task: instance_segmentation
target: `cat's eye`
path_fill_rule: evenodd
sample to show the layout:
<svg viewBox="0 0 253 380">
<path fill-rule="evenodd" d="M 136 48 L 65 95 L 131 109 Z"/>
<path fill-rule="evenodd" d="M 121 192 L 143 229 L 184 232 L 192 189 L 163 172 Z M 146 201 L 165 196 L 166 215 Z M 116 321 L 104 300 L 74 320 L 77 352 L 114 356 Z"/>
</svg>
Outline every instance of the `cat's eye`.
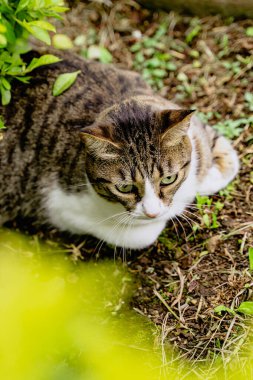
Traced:
<svg viewBox="0 0 253 380">
<path fill-rule="evenodd" d="M 116 185 L 116 188 L 119 192 L 124 193 L 131 193 L 133 191 L 134 187 L 135 186 L 131 184 L 128 184 L 124 185 Z"/>
<path fill-rule="evenodd" d="M 166 186 L 171 184 L 175 182 L 177 178 L 177 174 L 174 174 L 174 175 L 163 178 L 160 183 L 162 186 Z"/>
</svg>

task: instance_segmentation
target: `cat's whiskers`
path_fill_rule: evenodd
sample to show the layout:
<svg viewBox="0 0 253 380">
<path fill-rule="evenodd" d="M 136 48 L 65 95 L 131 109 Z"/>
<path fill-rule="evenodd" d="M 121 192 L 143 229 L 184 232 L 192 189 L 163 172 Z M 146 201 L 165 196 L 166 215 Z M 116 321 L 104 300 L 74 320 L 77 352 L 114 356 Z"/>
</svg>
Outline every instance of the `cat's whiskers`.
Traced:
<svg viewBox="0 0 253 380">
<path fill-rule="evenodd" d="M 124 211 L 120 213 L 117 213 L 106 218 L 102 220 L 98 220 L 100 221 L 94 223 L 93 225 L 92 223 L 92 227 L 100 225 L 100 224 L 105 222 L 106 221 L 110 220 L 114 218 L 119 217 L 123 215 L 129 215 L 129 212 L 128 211 Z"/>
<path fill-rule="evenodd" d="M 195 223 L 196 223 L 196 220 L 193 219 L 196 218 L 194 219 L 200 220 L 200 219 L 199 215 L 193 213 L 186 209 L 185 209 L 183 213 L 183 214 L 186 213 L 189 218 Z M 193 218 L 190 217 L 193 216 Z"/>
<path fill-rule="evenodd" d="M 128 234 L 129 231 L 132 227 L 134 219 L 134 218 L 130 213 L 130 217 L 126 224 L 124 238 L 125 240 L 125 236 Z M 123 246 L 123 255 L 122 259 L 123 263 L 126 263 L 126 248 L 127 247 Z"/>
<path fill-rule="evenodd" d="M 189 220 L 186 215 L 182 214 L 180 216 L 183 220 L 187 222 L 192 229 L 193 226 L 193 222 L 190 218 Z"/>
<path fill-rule="evenodd" d="M 176 234 L 179 240 L 179 236 L 178 232 L 175 221 L 172 219 L 171 220 L 172 222 L 176 232 Z"/>
<path fill-rule="evenodd" d="M 123 211 L 125 212 L 118 213 L 113 215 L 94 224 L 94 226 L 96 226 L 106 221 L 115 217 L 119 217 L 119 220 L 116 221 L 115 225 L 113 225 L 111 231 L 110 229 L 110 234 L 112 234 L 117 228 L 122 226 L 122 228 L 124 228 L 126 223 L 128 223 L 128 218 L 133 216 L 127 211 Z M 95 252 L 98 246 L 98 252 L 95 254 L 99 255 L 100 250 L 101 252 L 102 246 L 107 242 L 107 238 L 111 235 L 107 234 L 106 238 L 102 240 L 101 239 L 95 248 Z M 117 248 L 117 243 L 114 249 L 114 260 Z"/>
<path fill-rule="evenodd" d="M 176 216 L 174 216 L 174 217 L 180 225 L 183 231 L 185 238 L 186 241 L 187 239 L 187 237 L 185 229 L 179 218 Z"/>
<path fill-rule="evenodd" d="M 102 243 L 99 248 L 99 250 L 97 254 L 99 254 L 100 251 L 104 243 L 106 243 L 108 238 L 110 235 L 109 234 L 111 234 L 115 231 L 116 228 L 122 224 L 124 225 L 126 219 L 127 221 L 129 214 L 129 212 L 124 211 L 126 212 L 120 213 L 120 220 L 118 220 L 110 231 L 102 242 Z M 115 248 L 114 250 L 114 256 L 115 254 Z M 114 216 L 117 215 L 116 213 Z"/>
<path fill-rule="evenodd" d="M 130 222 L 133 222 L 134 218 L 130 213 L 128 216 L 129 217 L 124 220 L 124 223 L 121 222 L 122 225 L 120 231 L 119 236 L 124 233 L 123 240 L 124 240 L 129 231 L 129 230 L 132 226 L 132 223 Z M 125 250 L 126 248 L 127 247 L 123 246 L 120 251 L 121 254 L 121 252 L 123 253 L 122 258 L 123 263 L 127 262 L 126 261 L 126 254 Z"/>
</svg>

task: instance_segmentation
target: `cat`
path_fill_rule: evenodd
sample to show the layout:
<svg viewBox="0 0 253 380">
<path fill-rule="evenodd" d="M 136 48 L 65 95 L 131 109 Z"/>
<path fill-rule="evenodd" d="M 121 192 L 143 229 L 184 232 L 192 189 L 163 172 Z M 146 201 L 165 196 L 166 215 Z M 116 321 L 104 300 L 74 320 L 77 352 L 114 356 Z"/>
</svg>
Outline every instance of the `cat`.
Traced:
<svg viewBox="0 0 253 380">
<path fill-rule="evenodd" d="M 138 249 L 152 245 L 169 220 L 183 213 L 198 193 L 210 195 L 225 187 L 237 174 L 239 167 L 238 157 L 230 142 L 209 126 L 204 124 L 190 110 L 185 110 L 155 94 L 139 74 L 96 62 L 86 61 L 73 54 L 62 54 L 63 61 L 36 69 L 29 85 L 16 81 L 13 85 L 12 101 L 8 106 L 0 106 L 0 113 L 7 127 L 0 142 L 0 226 L 19 217 L 30 219 L 39 227 L 45 225 L 75 234 L 89 234 L 116 246 Z M 53 83 L 60 73 L 81 71 L 73 85 L 59 97 L 52 96 Z M 30 52 L 25 59 L 39 56 L 38 52 Z"/>
</svg>

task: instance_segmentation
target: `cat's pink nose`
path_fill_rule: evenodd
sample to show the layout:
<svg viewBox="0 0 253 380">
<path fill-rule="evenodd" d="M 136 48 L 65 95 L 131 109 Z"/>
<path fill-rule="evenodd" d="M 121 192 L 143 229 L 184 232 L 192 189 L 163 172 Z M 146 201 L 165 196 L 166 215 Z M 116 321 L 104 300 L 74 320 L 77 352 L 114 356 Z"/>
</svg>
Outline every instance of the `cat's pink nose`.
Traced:
<svg viewBox="0 0 253 380">
<path fill-rule="evenodd" d="M 156 218 L 157 217 L 159 213 L 150 213 L 146 211 L 144 211 L 145 215 L 150 218 Z"/>
</svg>

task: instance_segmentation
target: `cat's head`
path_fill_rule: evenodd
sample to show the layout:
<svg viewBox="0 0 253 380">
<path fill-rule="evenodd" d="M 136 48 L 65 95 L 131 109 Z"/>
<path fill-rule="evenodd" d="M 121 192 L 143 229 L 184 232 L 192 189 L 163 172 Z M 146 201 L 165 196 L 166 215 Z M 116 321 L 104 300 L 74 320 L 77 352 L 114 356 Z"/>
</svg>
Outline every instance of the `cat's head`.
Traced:
<svg viewBox="0 0 253 380">
<path fill-rule="evenodd" d="M 86 164 L 87 176 L 96 193 L 110 202 L 116 202 L 122 204 L 127 211 L 138 220 L 153 220 L 168 219 L 182 212 L 185 206 L 187 194 L 180 196 L 182 192 L 182 185 L 188 177 L 191 160 L 192 147 L 187 132 L 192 111 L 184 110 L 167 110 L 159 111 L 150 106 L 135 100 L 130 100 L 122 103 L 101 114 L 94 124 L 83 129 L 81 136 L 85 143 L 87 153 Z"/>
</svg>

